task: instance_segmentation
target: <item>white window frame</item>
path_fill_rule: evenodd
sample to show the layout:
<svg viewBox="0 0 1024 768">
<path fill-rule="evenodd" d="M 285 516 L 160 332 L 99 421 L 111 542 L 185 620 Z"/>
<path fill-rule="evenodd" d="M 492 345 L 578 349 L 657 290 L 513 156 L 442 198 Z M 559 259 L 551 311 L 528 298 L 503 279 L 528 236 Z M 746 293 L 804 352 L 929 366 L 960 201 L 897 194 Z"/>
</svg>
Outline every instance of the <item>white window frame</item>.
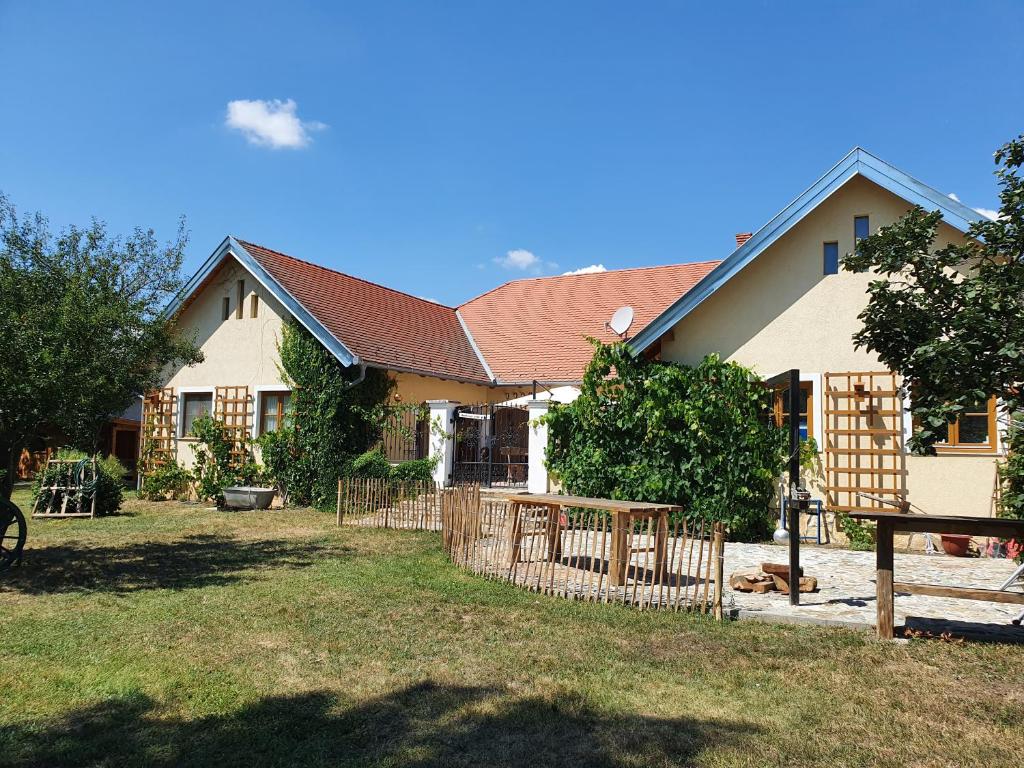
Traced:
<svg viewBox="0 0 1024 768">
<path fill-rule="evenodd" d="M 293 390 L 288 386 L 284 384 L 268 384 L 266 385 L 257 385 L 253 388 L 254 394 L 254 408 L 252 433 L 254 437 L 259 437 L 261 433 L 262 423 L 262 408 L 264 395 L 269 394 L 292 394 Z"/>
<path fill-rule="evenodd" d="M 215 407 L 216 387 L 204 386 L 177 387 L 177 403 L 178 407 L 177 432 L 179 439 L 194 439 L 184 433 L 185 407 L 185 394 L 209 394 L 211 398 L 211 411 L 210 415 L 213 416 Z"/>
</svg>

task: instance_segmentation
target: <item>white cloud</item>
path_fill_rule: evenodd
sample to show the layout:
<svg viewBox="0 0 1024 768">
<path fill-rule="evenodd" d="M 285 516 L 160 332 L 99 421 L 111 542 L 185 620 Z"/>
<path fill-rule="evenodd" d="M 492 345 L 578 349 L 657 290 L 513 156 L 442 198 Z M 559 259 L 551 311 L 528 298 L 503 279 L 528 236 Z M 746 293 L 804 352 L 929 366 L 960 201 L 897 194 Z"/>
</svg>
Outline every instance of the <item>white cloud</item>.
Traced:
<svg viewBox="0 0 1024 768">
<path fill-rule="evenodd" d="M 972 209 L 983 216 L 992 220 L 998 220 L 1000 215 L 997 210 L 980 207 Z M 954 193 L 949 193 L 948 197 L 957 202 L 962 202 L 958 196 Z"/>
<path fill-rule="evenodd" d="M 592 264 L 578 269 L 562 273 L 564 276 L 588 274 L 599 273 L 608 271 L 603 264 Z"/>
<path fill-rule="evenodd" d="M 243 100 L 228 101 L 225 122 L 226 127 L 241 131 L 249 143 L 276 149 L 284 148 L 297 149 L 307 146 L 311 141 L 310 132 L 325 129 L 326 125 L 316 121 L 301 121 L 297 114 L 297 103 L 293 100 Z"/>
<path fill-rule="evenodd" d="M 504 257 L 496 257 L 493 261 L 508 269 L 529 270 L 533 271 L 539 269 L 541 265 L 541 261 L 536 255 L 529 251 L 524 249 L 509 250 Z"/>
<path fill-rule="evenodd" d="M 425 296 L 420 296 L 419 298 L 425 301 L 426 301 L 437 304 L 441 304 L 443 303 L 434 298 Z"/>
</svg>

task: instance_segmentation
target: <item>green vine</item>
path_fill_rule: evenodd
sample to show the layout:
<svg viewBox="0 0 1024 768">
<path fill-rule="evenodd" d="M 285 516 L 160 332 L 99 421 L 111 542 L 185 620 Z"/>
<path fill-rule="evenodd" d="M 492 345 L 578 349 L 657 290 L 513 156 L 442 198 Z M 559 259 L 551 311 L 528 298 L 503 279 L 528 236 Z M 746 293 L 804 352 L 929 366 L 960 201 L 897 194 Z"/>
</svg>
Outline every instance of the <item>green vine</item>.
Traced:
<svg viewBox="0 0 1024 768">
<path fill-rule="evenodd" d="M 605 346 L 595 342 L 595 354 L 584 375 L 580 398 L 568 405 L 556 405 L 543 419 L 549 425 L 548 467 L 570 493 L 590 496 L 681 504 L 689 516 L 725 522 L 734 538 L 757 539 L 768 535 L 770 524 L 769 503 L 774 494 L 774 485 L 783 469 L 785 434 L 767 416 L 772 394 L 750 370 L 712 355 L 694 367 L 636 358 L 621 344 Z"/>
<path fill-rule="evenodd" d="M 384 370 L 366 368 L 361 382 L 359 369 L 344 366 L 301 325 L 290 321 L 283 327 L 279 350 L 282 377 L 291 385 L 291 425 L 260 439 L 261 456 L 268 473 L 282 490 L 286 490 L 290 502 L 321 507 L 329 507 L 335 498 L 338 478 L 350 474 L 353 459 L 379 443 L 391 412 L 387 403 L 396 383 Z"/>
</svg>

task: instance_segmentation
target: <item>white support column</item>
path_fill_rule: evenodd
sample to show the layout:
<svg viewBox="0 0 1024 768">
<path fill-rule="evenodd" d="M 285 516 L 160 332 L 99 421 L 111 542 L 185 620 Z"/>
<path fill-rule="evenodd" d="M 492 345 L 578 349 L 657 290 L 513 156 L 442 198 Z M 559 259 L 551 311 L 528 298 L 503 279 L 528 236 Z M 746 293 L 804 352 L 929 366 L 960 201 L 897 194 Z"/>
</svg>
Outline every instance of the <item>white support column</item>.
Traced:
<svg viewBox="0 0 1024 768">
<path fill-rule="evenodd" d="M 547 493 L 549 489 L 549 480 L 545 463 L 548 438 L 548 428 L 546 424 L 539 423 L 539 419 L 548 412 L 550 400 L 530 400 L 528 404 L 528 415 L 529 421 L 527 490 L 531 493 Z"/>
<path fill-rule="evenodd" d="M 428 400 L 430 429 L 429 434 L 429 454 L 431 458 L 439 456 L 440 458 L 435 468 L 433 477 L 436 484 L 440 486 L 446 486 L 451 484 L 454 456 L 454 426 L 455 411 L 459 403 L 454 401 L 440 400 Z"/>
</svg>

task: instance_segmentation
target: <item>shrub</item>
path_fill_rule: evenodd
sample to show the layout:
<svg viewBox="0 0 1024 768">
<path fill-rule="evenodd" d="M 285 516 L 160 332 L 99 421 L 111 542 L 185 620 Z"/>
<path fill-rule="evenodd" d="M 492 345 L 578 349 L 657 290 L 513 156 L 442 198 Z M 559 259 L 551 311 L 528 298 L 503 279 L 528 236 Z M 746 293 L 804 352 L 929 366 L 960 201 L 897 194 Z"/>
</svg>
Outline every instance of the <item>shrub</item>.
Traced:
<svg viewBox="0 0 1024 768">
<path fill-rule="evenodd" d="M 177 499 L 188 495 L 194 478 L 190 472 L 176 463 L 169 463 L 158 467 L 145 477 L 138 495 L 142 499 L 152 501 L 161 501 L 169 499 Z"/>
<path fill-rule="evenodd" d="M 123 500 L 125 468 L 114 456 L 103 458 L 97 456 L 95 481 L 91 478 L 92 473 L 90 468 L 91 458 L 85 452 L 69 449 L 60 449 L 54 459 L 75 461 L 75 464 L 48 464 L 36 477 L 33 489 L 33 500 L 47 507 L 59 507 L 63 505 L 65 492 L 60 490 L 52 491 L 46 486 L 81 484 L 81 491 L 68 497 L 66 510 L 90 512 L 95 495 L 95 514 L 100 515 L 113 514 L 119 509 Z"/>
<path fill-rule="evenodd" d="M 389 476 L 393 482 L 404 482 L 427 483 L 433 481 L 433 474 L 438 459 L 428 458 L 402 462 L 392 467 Z"/>
<path fill-rule="evenodd" d="M 568 492 L 577 495 L 680 504 L 685 515 L 726 523 L 732 538 L 757 539 L 767 536 L 772 520 L 768 507 L 783 466 L 785 433 L 768 418 L 771 393 L 751 370 L 711 355 L 694 367 L 634 357 L 623 344 L 605 346 L 595 341 L 595 356 L 586 369 L 579 398 L 569 405 L 555 405 L 543 419 L 550 426 L 547 465 Z"/>
<path fill-rule="evenodd" d="M 386 479 L 391 478 L 392 467 L 386 456 L 380 448 L 373 448 L 358 456 L 351 463 L 351 474 L 356 477 Z"/>
</svg>

